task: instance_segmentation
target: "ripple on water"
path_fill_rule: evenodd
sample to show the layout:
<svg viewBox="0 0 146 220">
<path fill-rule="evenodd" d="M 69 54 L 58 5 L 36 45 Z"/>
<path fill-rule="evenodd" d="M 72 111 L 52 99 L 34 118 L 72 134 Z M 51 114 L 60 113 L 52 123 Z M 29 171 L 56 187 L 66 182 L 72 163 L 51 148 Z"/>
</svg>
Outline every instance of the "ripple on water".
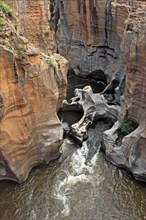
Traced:
<svg viewBox="0 0 146 220">
<path fill-rule="evenodd" d="M 99 150 L 100 145 L 96 138 L 101 135 L 105 125 L 99 122 L 97 124 L 90 128 L 89 135 L 92 140 L 96 140 L 95 142 L 90 140 L 84 143 L 82 148 L 78 149 L 68 140 L 65 141 L 64 147 L 65 153 L 59 161 L 54 161 L 48 166 L 40 166 L 32 170 L 28 180 L 20 186 L 12 182 L 4 181 L 0 181 L 0 220 L 48 220 L 116 220 L 142 220 L 146 219 L 146 184 L 135 181 L 130 175 L 106 162 L 103 155 Z"/>
</svg>

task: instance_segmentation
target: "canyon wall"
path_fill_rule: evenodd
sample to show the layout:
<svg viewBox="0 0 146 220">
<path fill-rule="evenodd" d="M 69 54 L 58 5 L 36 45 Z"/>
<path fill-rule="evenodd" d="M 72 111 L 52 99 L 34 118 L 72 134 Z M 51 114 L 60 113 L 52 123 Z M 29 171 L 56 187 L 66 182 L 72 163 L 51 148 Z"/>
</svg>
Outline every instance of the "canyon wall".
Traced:
<svg viewBox="0 0 146 220">
<path fill-rule="evenodd" d="M 0 125 L 0 179 L 8 178 L 20 182 L 25 181 L 31 168 L 35 165 L 41 163 L 47 163 L 59 155 L 59 147 L 62 141 L 63 130 L 62 129 L 56 113 L 66 93 L 66 77 L 68 66 L 67 61 L 58 54 L 51 54 L 57 51 L 68 60 L 70 69 L 78 75 L 91 77 L 97 80 L 101 80 L 110 85 L 115 79 L 117 83 L 115 90 L 118 97 L 114 104 L 120 105 L 121 109 L 117 121 L 112 128 L 104 133 L 103 138 L 103 143 L 106 156 L 110 161 L 119 166 L 129 169 L 137 179 L 146 181 L 146 79 L 146 17 L 145 13 L 146 5 L 146 1 L 130 0 L 85 0 L 45 0 L 27 1 L 15 0 L 10 0 L 9 3 L 14 10 L 16 16 L 6 16 L 0 11 L 0 18 L 4 20 L 4 24 L 1 25 L 0 42 L 0 50 L 1 54 L 0 59 Z M 120 145 L 117 146 L 118 131 L 124 119 L 129 119 L 137 123 L 138 127 L 131 133 L 123 138 Z"/>
<path fill-rule="evenodd" d="M 56 48 L 54 32 L 50 29 L 49 23 L 50 17 L 50 1 L 48 0 L 37 0 L 33 1 L 28 0 L 24 1 L 20 0 L 10 0 L 9 3 L 11 7 L 15 10 L 19 23 L 17 25 L 17 32 L 19 32 L 21 36 L 22 35 L 23 35 L 32 43 L 38 48 L 39 48 L 39 51 L 49 54 L 52 54 L 52 52 L 56 52 Z"/>
<path fill-rule="evenodd" d="M 49 39 L 46 35 L 46 42 L 42 41 L 37 34 L 40 30 L 35 27 L 39 25 L 38 19 L 36 22 L 36 26 L 31 26 L 26 22 L 25 27 L 23 24 L 23 18 L 19 24 L 19 19 L 22 15 L 18 14 L 17 17 L 6 15 L 0 11 L 0 17 L 3 22 L 1 26 L 0 39 L 0 179 L 10 179 L 20 183 L 26 180 L 31 169 L 33 167 L 38 164 L 43 163 L 48 164 L 51 160 L 56 158 L 60 155 L 59 148 L 62 142 L 63 136 L 63 130 L 57 116 L 57 112 L 60 105 L 66 94 L 66 76 L 68 69 L 68 64 L 66 60 L 58 54 L 53 54 L 49 56 L 46 54 L 53 52 L 54 43 L 53 39 L 51 45 Z M 31 9 L 27 13 L 28 18 L 35 16 L 39 19 Z M 52 40 L 53 33 L 50 30 L 48 24 L 47 33 Z M 37 1 L 25 1 L 31 4 Z M 45 22 L 41 16 L 40 21 L 41 23 Z M 23 1 L 15 1 L 19 5 Z M 38 10 L 38 4 L 34 9 Z"/>
<path fill-rule="evenodd" d="M 69 60 L 69 68 L 74 70 L 75 74 L 84 76 L 88 75 L 97 79 L 104 80 L 106 75 L 108 85 L 114 80 L 118 81 L 116 91 L 119 96 L 118 105 L 121 104 L 121 117 L 117 118 L 118 122 L 110 130 L 106 131 L 103 137 L 103 141 L 105 153 L 108 159 L 117 165 L 128 169 L 137 179 L 145 181 L 146 179 L 146 94 L 146 13 L 146 1 L 130 0 L 129 1 L 123 0 L 112 1 L 110 0 L 93 0 L 82 1 L 80 0 L 73 1 L 64 0 L 52 1 L 51 2 L 51 26 L 56 33 L 56 40 L 59 52 Z M 139 125 L 133 132 L 123 138 L 119 147 L 116 144 L 118 137 L 118 132 L 124 119 L 131 120 Z M 125 84 L 120 93 L 121 87 Z"/>
<path fill-rule="evenodd" d="M 124 32 L 123 39 L 121 45 L 121 54 L 122 60 L 126 67 L 125 76 L 126 74 L 125 89 L 124 97 L 125 103 L 126 117 L 133 120 L 139 124 L 138 128 L 133 132 L 124 138 L 121 145 L 120 150 L 112 147 L 112 151 L 108 155 L 118 164 L 127 168 L 132 172 L 136 179 L 146 181 L 146 13 L 145 15 L 146 7 L 146 2 L 142 1 L 135 1 L 135 4 L 132 4 L 132 0 L 129 11 L 129 17 L 133 21 L 132 27 L 129 31 L 128 27 Z"/>
<path fill-rule="evenodd" d="M 122 40 L 125 27 L 124 22 L 128 15 L 128 11 L 125 6 L 115 7 L 111 4 L 111 1 L 103 1 L 99 0 L 91 1 L 92 0 L 82 1 L 78 0 L 74 1 L 66 1 L 56 1 L 56 5 L 54 5 L 54 11 L 52 8 L 52 17 L 51 21 L 52 27 L 56 32 L 56 36 L 57 40 L 58 50 L 62 55 L 68 59 L 69 63 L 69 68 L 74 69 L 76 74 L 87 75 L 92 73 L 92 72 L 101 70 L 108 76 L 110 77 L 116 73 L 120 67 L 121 63 L 120 49 L 120 45 Z M 59 20 L 55 19 L 58 18 Z"/>
</svg>

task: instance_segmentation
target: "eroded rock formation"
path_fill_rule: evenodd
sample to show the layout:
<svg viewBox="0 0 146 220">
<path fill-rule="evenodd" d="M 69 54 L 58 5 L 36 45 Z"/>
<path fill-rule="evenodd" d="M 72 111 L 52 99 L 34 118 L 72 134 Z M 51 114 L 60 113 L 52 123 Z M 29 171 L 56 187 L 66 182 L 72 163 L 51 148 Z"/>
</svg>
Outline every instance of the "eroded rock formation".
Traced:
<svg viewBox="0 0 146 220">
<path fill-rule="evenodd" d="M 73 111 L 74 110 L 83 111 L 83 117 L 77 123 L 72 125 L 70 129 L 70 135 L 75 138 L 80 145 L 82 145 L 83 141 L 87 139 L 88 137 L 87 131 L 90 125 L 102 118 L 102 119 L 106 118 L 110 118 L 111 122 L 113 122 L 113 123 L 119 119 L 120 119 L 120 112 L 121 108 L 120 106 L 112 105 L 110 106 L 104 96 L 99 94 L 100 93 L 94 94 L 91 87 L 87 86 L 82 89 L 76 89 L 75 92 L 75 97 L 71 99 L 69 103 L 65 101 L 63 102 L 61 107 L 63 111 L 64 110 L 69 111 L 69 110 Z"/>
<path fill-rule="evenodd" d="M 59 52 L 68 58 L 69 62 L 70 68 L 73 68 L 76 74 L 87 75 L 91 74 L 94 70 L 101 70 L 110 77 L 118 70 L 121 63 L 120 52 L 120 44 L 122 40 L 124 29 L 124 22 L 128 15 L 128 11 L 126 7 L 122 6 L 118 7 L 114 7 L 109 3 L 112 1 L 104 1 L 100 0 L 92 1 L 91 0 L 83 1 L 78 0 L 74 1 L 56 1 L 56 4 L 52 13 L 52 25 L 57 27 L 56 33 L 58 48 Z M 60 20 L 56 24 L 56 17 Z M 56 15 L 59 13 L 59 16 Z"/>
<path fill-rule="evenodd" d="M 108 142 L 106 141 L 106 155 L 116 164 L 120 166 L 128 169 L 132 172 L 136 179 L 146 181 L 146 18 L 145 16 L 146 2 L 140 1 L 135 1 L 134 5 L 131 4 L 131 11 L 128 13 L 133 22 L 131 31 L 128 26 L 124 32 L 123 39 L 121 45 L 121 53 L 122 61 L 126 67 L 125 75 L 126 73 L 125 91 L 124 98 L 125 102 L 125 106 L 122 108 L 126 111 L 125 116 L 130 119 L 131 119 L 139 124 L 138 128 L 133 132 L 125 137 L 122 142 L 120 148 L 114 145 L 116 138 L 113 138 L 113 134 L 117 132 L 116 127 L 110 131 L 105 132 L 106 138 L 104 136 L 104 139 L 108 138 Z"/>
<path fill-rule="evenodd" d="M 104 132 L 103 139 L 103 146 L 107 158 L 115 164 L 128 169 L 137 179 L 145 181 L 146 177 L 146 74 L 146 16 L 145 14 L 146 2 L 137 0 L 119 0 L 115 1 L 109 0 L 75 0 L 65 1 L 59 0 L 15 1 L 11 0 L 10 3 L 17 12 L 20 23 L 13 18 L 10 19 L 6 18 L 5 24 L 2 28 L 0 49 L 3 56 L 0 57 L 1 70 L 0 109 L 1 124 L 0 167 L 0 171 L 2 178 L 10 178 L 20 182 L 25 180 L 31 167 L 43 160 L 48 163 L 50 159 L 57 157 L 59 145 L 62 139 L 62 130 L 56 114 L 62 100 L 65 96 L 65 91 L 67 64 L 65 60 L 59 56 L 50 58 L 47 56 L 55 50 L 57 42 L 57 51 L 69 60 L 69 68 L 74 70 L 77 75 L 92 77 L 93 79 L 101 80 L 108 85 L 101 95 L 94 95 L 89 89 L 78 92 L 79 99 L 75 100 L 84 111 L 84 115 L 80 122 L 72 127 L 72 131 L 81 141 L 88 128 L 88 124 L 92 123 L 97 117 L 111 117 L 111 112 L 113 112 L 112 118 L 115 123 L 111 129 Z M 128 119 L 134 121 L 138 126 L 134 131 L 124 137 L 119 146 L 117 143 L 119 133 L 118 132 L 124 119 Z M 15 22 L 15 27 L 11 24 Z M 54 42 L 54 32 L 56 38 Z M 52 25 L 50 30 L 49 23 Z M 33 43 L 35 47 L 31 44 L 29 42 Z"/>
<path fill-rule="evenodd" d="M 66 76 L 68 69 L 68 64 L 66 60 L 58 54 L 52 54 L 50 57 L 45 54 L 39 52 L 39 47 L 37 48 L 32 44 L 24 36 L 20 36 L 20 32 L 17 29 L 18 22 L 15 17 L 9 17 L 1 13 L 1 19 L 3 19 L 3 26 L 1 27 L 0 40 L 0 179 L 11 179 L 20 183 L 25 181 L 31 168 L 38 164 L 43 163 L 49 164 L 50 160 L 57 158 L 60 155 L 59 150 L 63 137 L 63 130 L 57 116 L 57 112 L 60 105 L 66 94 Z"/>
<path fill-rule="evenodd" d="M 26 0 L 26 1 L 19 0 L 13 1 L 15 0 L 10 0 L 9 3 L 15 10 L 17 13 L 17 17 L 19 22 L 17 25 L 17 32 L 18 32 L 22 35 L 23 35 L 32 43 L 41 51 L 50 54 L 52 54 L 52 52 L 56 52 L 56 47 L 54 33 L 50 28 L 49 22 L 50 18 L 50 1 L 48 0 L 40 0 L 30 1 Z"/>
<path fill-rule="evenodd" d="M 108 85 L 106 89 L 102 92 L 107 99 L 109 104 L 117 104 L 121 106 L 121 113 L 120 121 L 117 116 L 117 121 L 112 128 L 104 133 L 103 138 L 104 148 L 107 158 L 115 164 L 122 167 L 127 168 L 138 180 L 146 181 L 146 95 L 146 14 L 145 16 L 146 5 L 146 1 L 130 0 L 107 1 L 97 0 L 93 1 L 89 0 L 85 1 L 63 1 L 52 1 L 52 26 L 56 32 L 58 51 L 68 59 L 70 68 L 74 70 L 76 74 L 84 76 L 88 75 L 92 77 L 94 72 L 94 77 L 101 79 L 101 70 L 106 76 Z M 136 122 L 139 126 L 131 133 L 123 138 L 120 146 L 116 146 L 116 142 L 118 138 L 118 131 L 124 118 Z M 86 122 L 84 119 L 80 124 L 85 125 L 81 128 L 86 128 Z M 92 102 L 93 110 L 90 112 L 94 113 L 95 105 L 98 103 Z M 80 136 L 78 129 L 75 124 L 77 134 Z M 109 95 L 106 97 L 106 93 Z"/>
</svg>

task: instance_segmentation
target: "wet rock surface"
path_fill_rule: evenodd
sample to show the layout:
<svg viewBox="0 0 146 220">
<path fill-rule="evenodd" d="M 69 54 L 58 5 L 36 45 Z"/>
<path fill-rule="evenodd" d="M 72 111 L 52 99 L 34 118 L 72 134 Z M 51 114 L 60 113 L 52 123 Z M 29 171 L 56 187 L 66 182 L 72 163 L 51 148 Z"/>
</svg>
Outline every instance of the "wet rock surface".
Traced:
<svg viewBox="0 0 146 220">
<path fill-rule="evenodd" d="M 146 138 L 146 67 L 145 63 L 146 57 L 146 49 L 145 44 L 146 40 L 146 25 L 144 13 L 146 6 L 145 1 L 111 1 L 102 1 L 100 0 L 94 1 L 87 0 L 89 1 L 70 1 L 68 4 L 67 1 L 55 1 L 52 7 L 52 23 L 56 28 L 56 36 L 58 48 L 58 51 L 69 60 L 69 64 L 76 74 L 88 77 L 92 77 L 94 75 L 100 80 L 106 78 L 107 82 L 107 87 L 102 92 L 107 101 L 107 105 L 117 105 L 121 107 L 119 114 L 118 122 L 108 131 L 104 133 L 103 140 L 106 157 L 115 164 L 128 169 L 132 172 L 136 179 L 145 181 L 146 177 L 146 152 L 145 150 Z M 118 131 L 124 119 L 131 120 L 139 125 L 134 131 L 124 137 L 120 146 L 116 147 L 116 141 L 118 137 L 117 131 Z M 87 121 L 80 124 L 80 134 L 82 129 L 84 134 L 90 120 L 88 118 Z M 95 108 L 95 101 L 88 99 L 88 102 L 93 101 L 93 108 Z M 57 12 L 59 14 L 58 19 L 55 20 Z M 77 139 L 80 139 L 79 131 L 77 136 Z"/>
<path fill-rule="evenodd" d="M 142 134 L 141 126 L 143 126 L 129 120 L 125 119 L 125 113 L 122 107 L 118 105 L 108 104 L 108 102 L 103 95 L 98 93 L 94 94 L 90 86 L 87 86 L 82 89 L 75 89 L 75 96 L 68 102 L 64 101 L 61 107 L 62 111 L 67 109 L 69 115 L 69 109 L 71 110 L 78 111 L 82 109 L 83 115 L 81 119 L 76 123 L 68 127 L 68 131 L 70 136 L 81 146 L 83 142 L 89 138 L 88 130 L 90 126 L 99 120 L 108 120 L 111 127 L 110 129 L 105 131 L 102 136 L 102 150 L 105 152 L 107 160 L 111 161 L 115 165 L 127 169 L 133 174 L 135 178 L 141 181 L 146 181 L 145 172 L 145 159 L 142 158 L 145 157 L 145 151 L 142 156 L 142 152 L 140 153 L 141 148 L 135 140 L 139 137 L 139 133 Z M 118 141 L 120 137 L 120 144 Z"/>
</svg>

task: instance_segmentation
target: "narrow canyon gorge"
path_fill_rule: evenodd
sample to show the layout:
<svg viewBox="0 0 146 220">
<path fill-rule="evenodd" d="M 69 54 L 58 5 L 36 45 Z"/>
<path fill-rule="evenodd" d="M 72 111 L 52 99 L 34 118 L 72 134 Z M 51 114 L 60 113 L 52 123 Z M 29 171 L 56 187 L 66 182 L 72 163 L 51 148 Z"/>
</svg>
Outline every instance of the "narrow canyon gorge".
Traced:
<svg viewBox="0 0 146 220">
<path fill-rule="evenodd" d="M 94 1 L 83 1 L 79 0 L 75 1 L 59 0 L 43 1 L 39 0 L 35 1 L 12 1 L 8 2 L 15 12 L 14 15 L 7 16 L 2 10 L 0 17 L 4 24 L 1 28 L 0 45 L 1 54 L 0 61 L 1 68 L 0 81 L 0 139 L 0 179 L 12 179 L 20 183 L 26 180 L 30 169 L 37 164 L 42 163 L 49 163 L 49 161 L 59 156 L 59 148 L 63 140 L 63 130 L 57 116 L 57 112 L 66 94 L 67 72 L 72 71 L 75 75 L 94 80 L 104 82 L 106 87 L 99 95 L 93 94 L 90 88 L 83 89 L 82 94 L 76 96 L 78 101 L 71 101 L 82 107 L 84 114 L 82 120 L 71 127 L 71 132 L 73 136 L 83 136 L 79 139 L 84 140 L 89 125 L 99 118 L 104 118 L 109 117 L 113 122 L 113 126 L 103 134 L 102 147 L 105 153 L 107 159 L 116 165 L 127 169 L 133 174 L 135 178 L 144 181 L 146 180 L 146 72 L 146 17 L 145 13 L 146 1 L 109 1 L 96 0 Z M 117 144 L 119 136 L 121 125 L 125 126 L 128 120 L 132 122 L 133 131 L 128 134 L 124 135 L 119 144 Z"/>
<path fill-rule="evenodd" d="M 0 0 L 0 220 L 40 220 L 107 220 L 111 219 L 132 220 L 146 220 L 146 189 L 145 185 L 146 179 L 146 0 L 4 0 Z"/>
</svg>

